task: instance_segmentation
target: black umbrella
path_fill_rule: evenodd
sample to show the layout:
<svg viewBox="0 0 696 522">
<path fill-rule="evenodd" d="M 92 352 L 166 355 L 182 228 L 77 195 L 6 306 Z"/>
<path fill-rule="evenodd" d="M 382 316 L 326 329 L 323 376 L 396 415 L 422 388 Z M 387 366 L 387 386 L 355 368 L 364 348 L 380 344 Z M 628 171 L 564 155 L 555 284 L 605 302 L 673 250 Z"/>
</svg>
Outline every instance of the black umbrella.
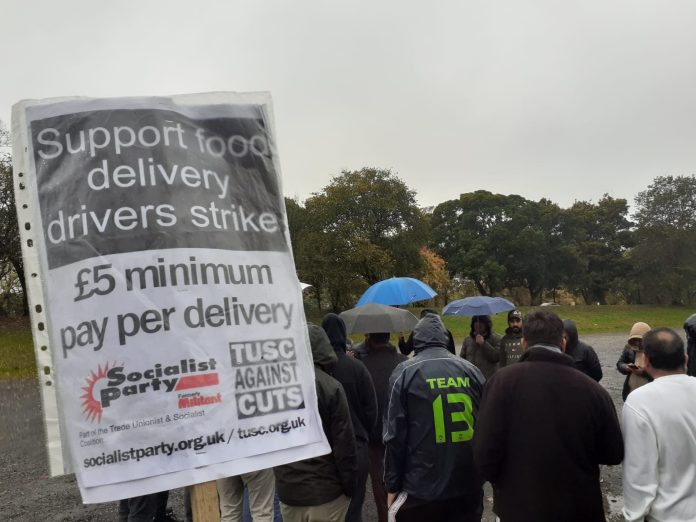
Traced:
<svg viewBox="0 0 696 522">
<path fill-rule="evenodd" d="M 343 312 L 339 316 L 345 321 L 347 333 L 373 333 L 400 332 L 412 330 L 418 320 L 415 315 L 406 310 L 380 304 L 369 304 Z"/>
</svg>

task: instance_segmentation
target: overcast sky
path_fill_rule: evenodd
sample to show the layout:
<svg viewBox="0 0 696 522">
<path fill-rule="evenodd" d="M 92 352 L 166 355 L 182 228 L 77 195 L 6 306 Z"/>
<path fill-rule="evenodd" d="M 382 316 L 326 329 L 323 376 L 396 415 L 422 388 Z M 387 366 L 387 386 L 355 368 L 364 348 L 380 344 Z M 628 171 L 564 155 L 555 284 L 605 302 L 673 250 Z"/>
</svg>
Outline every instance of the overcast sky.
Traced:
<svg viewBox="0 0 696 522">
<path fill-rule="evenodd" d="M 690 0 L 480 1 L 438 1 L 434 2 L 297 0 L 203 1 L 50 1 L 0 0 L 1 44 L 4 65 L 0 79 L 0 118 L 9 128 L 11 107 L 19 99 L 79 95 L 98 97 L 171 94 L 213 91 L 271 91 L 273 98 L 285 194 L 302 200 L 325 186 L 342 170 L 372 166 L 392 169 L 416 192 L 421 205 L 433 205 L 477 189 L 520 194 L 531 199 L 547 197 L 566 207 L 576 199 L 597 201 L 604 193 L 631 200 L 657 176 L 696 174 L 696 2 Z"/>
</svg>

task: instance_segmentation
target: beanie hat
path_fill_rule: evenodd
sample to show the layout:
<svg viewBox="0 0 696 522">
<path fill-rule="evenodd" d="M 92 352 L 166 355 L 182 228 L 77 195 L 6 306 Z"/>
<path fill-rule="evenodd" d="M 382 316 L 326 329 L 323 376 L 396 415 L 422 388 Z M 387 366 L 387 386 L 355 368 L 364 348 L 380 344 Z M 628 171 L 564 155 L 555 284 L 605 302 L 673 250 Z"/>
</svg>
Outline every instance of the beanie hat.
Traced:
<svg viewBox="0 0 696 522">
<path fill-rule="evenodd" d="M 629 336 L 628 340 L 637 339 L 642 339 L 645 333 L 647 333 L 651 328 L 647 323 L 641 322 L 636 322 L 632 327 Z"/>
</svg>

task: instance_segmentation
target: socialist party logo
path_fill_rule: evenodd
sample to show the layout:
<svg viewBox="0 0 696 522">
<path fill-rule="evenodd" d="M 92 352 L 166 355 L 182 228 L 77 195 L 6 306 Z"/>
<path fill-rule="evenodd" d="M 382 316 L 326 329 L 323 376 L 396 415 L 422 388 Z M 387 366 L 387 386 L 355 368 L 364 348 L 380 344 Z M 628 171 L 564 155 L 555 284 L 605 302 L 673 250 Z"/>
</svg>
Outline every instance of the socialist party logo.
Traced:
<svg viewBox="0 0 696 522">
<path fill-rule="evenodd" d="M 164 393 L 179 392 L 198 388 L 219 385 L 219 377 L 216 369 L 217 361 L 211 357 L 208 361 L 198 361 L 194 359 L 181 359 L 178 364 L 165 366 L 159 363 L 150 368 L 143 371 L 127 371 L 125 365 L 116 363 L 99 366 L 96 372 L 92 371 L 90 376 L 85 379 L 86 385 L 81 388 L 84 393 L 81 395 L 83 412 L 87 419 L 93 422 L 100 422 L 104 409 L 109 407 L 116 401 L 129 396 L 140 396 L 151 393 Z"/>
</svg>

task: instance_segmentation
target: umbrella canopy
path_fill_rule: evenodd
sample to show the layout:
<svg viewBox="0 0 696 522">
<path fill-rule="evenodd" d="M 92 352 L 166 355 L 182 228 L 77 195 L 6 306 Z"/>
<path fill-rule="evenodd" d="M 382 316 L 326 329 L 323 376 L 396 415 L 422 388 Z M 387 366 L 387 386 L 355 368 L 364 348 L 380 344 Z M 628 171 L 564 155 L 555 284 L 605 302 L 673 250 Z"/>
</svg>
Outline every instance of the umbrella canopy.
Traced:
<svg viewBox="0 0 696 522">
<path fill-rule="evenodd" d="M 368 304 L 343 312 L 339 315 L 344 321 L 348 333 L 373 333 L 400 332 L 412 330 L 418 320 L 415 315 L 406 310 L 380 304 Z"/>
<path fill-rule="evenodd" d="M 475 296 L 461 299 L 448 303 L 443 310 L 443 315 L 456 316 L 468 316 L 491 315 L 516 309 L 514 304 L 506 299 L 499 297 Z"/>
<path fill-rule="evenodd" d="M 432 288 L 418 279 L 407 277 L 393 277 L 374 284 L 364 293 L 357 303 L 358 307 L 371 303 L 390 305 L 403 305 L 432 298 L 438 294 Z"/>
</svg>

